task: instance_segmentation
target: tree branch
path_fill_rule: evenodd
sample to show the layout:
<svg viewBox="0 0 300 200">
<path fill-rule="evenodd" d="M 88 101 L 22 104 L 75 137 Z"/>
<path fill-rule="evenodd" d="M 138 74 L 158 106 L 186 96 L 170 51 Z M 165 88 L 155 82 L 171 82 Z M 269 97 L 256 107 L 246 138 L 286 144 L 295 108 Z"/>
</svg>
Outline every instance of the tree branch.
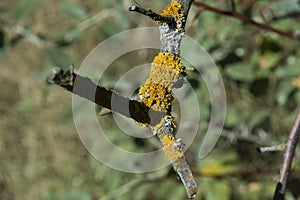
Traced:
<svg viewBox="0 0 300 200">
<path fill-rule="evenodd" d="M 237 12 L 233 10 L 232 11 L 228 11 L 224 10 L 214 7 L 208 5 L 200 2 L 194 2 L 193 4 L 200 8 L 216 13 L 228 16 L 253 25 L 263 30 L 276 33 L 287 38 L 296 40 L 300 41 L 300 34 L 295 32 L 294 33 L 290 32 L 283 31 L 275 28 L 273 28 L 265 24 L 261 23 L 259 23 Z"/>
<path fill-rule="evenodd" d="M 137 122 L 145 124 L 154 125 L 159 123 L 161 118 L 166 114 L 164 113 L 155 111 L 146 107 L 145 105 L 139 102 L 121 96 L 112 91 L 105 88 L 97 85 L 90 80 L 89 78 L 80 76 L 80 75 L 73 72 L 73 65 L 69 69 L 65 70 L 58 68 L 53 68 L 50 75 L 48 77 L 48 83 L 52 84 L 56 84 L 67 90 L 88 100 L 98 105 L 109 109 L 113 111 L 121 114 L 125 116 L 133 119 Z M 112 98 L 115 103 L 112 106 Z"/>
<path fill-rule="evenodd" d="M 284 198 L 288 180 L 290 173 L 293 159 L 296 147 L 297 144 L 299 140 L 300 130 L 300 109 L 299 109 L 295 120 L 292 128 L 286 141 L 285 142 L 286 146 L 283 158 L 283 160 L 280 172 L 280 177 L 276 187 L 273 199 L 276 200 L 283 200 Z"/>
<path fill-rule="evenodd" d="M 183 155 L 183 149 L 184 145 L 181 139 L 176 139 L 175 134 L 175 127 L 174 118 L 171 114 L 171 105 L 173 97 L 171 92 L 174 84 L 182 79 L 186 69 L 180 59 L 180 45 L 185 33 L 185 26 L 186 20 L 192 1 L 193 0 L 173 0 L 162 12 L 160 16 L 149 9 L 145 9 L 135 6 L 129 8 L 130 11 L 135 11 L 148 16 L 154 20 L 159 22 L 159 26 L 161 38 L 161 51 L 154 59 L 151 65 L 151 69 L 150 74 L 144 85 L 140 87 L 138 101 L 130 100 L 104 88 L 97 85 L 87 78 L 74 73 L 72 67 L 66 71 L 59 68 L 54 68 L 48 79 L 48 82 L 56 84 L 99 105 L 120 113 L 137 121 L 144 125 L 151 127 L 153 134 L 157 136 L 162 144 L 164 152 L 172 164 L 175 171 L 180 178 L 186 189 L 187 194 L 189 198 L 195 197 L 197 190 L 197 185 L 194 179 L 192 172 Z M 113 106 L 112 101 L 116 103 Z"/>
<path fill-rule="evenodd" d="M 149 8 L 147 9 L 136 6 L 131 6 L 130 8 L 129 6 L 129 11 L 133 11 L 144 15 L 149 17 L 153 20 L 157 22 L 164 22 L 170 25 L 174 26 L 175 22 L 176 23 L 174 18 L 171 16 L 163 16 L 158 14 L 154 12 L 150 9 Z"/>
</svg>

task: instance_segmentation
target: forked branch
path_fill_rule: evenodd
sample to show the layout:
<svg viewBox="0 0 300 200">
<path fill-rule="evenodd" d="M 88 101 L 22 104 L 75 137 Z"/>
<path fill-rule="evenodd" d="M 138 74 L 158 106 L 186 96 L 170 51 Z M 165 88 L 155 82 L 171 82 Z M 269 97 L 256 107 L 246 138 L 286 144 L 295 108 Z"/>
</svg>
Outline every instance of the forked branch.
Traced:
<svg viewBox="0 0 300 200">
<path fill-rule="evenodd" d="M 150 74 L 144 85 L 140 87 L 139 93 L 137 101 L 130 100 L 95 84 L 89 79 L 74 73 L 72 67 L 68 70 L 64 70 L 57 68 L 53 69 L 48 81 L 58 85 L 97 104 L 113 110 L 133 119 L 145 126 L 150 126 L 154 135 L 158 137 L 163 146 L 165 154 L 172 164 L 175 171 L 181 180 L 185 188 L 189 198 L 195 197 L 197 190 L 197 186 L 191 170 L 185 159 L 183 152 L 184 144 L 182 140 L 175 137 L 175 123 L 174 118 L 171 114 L 171 106 L 173 98 L 172 93 L 172 89 L 175 83 L 183 78 L 186 69 L 180 59 L 180 45 L 185 33 L 185 24 L 192 0 L 172 0 L 172 2 L 163 10 L 161 14 L 154 13 L 151 9 L 146 9 L 136 6 L 131 7 L 128 9 L 148 16 L 155 21 L 159 23 L 161 46 L 161 51 L 154 59 L 151 65 L 151 69 Z M 118 105 L 112 106 L 112 98 L 114 97 L 113 101 Z"/>
</svg>

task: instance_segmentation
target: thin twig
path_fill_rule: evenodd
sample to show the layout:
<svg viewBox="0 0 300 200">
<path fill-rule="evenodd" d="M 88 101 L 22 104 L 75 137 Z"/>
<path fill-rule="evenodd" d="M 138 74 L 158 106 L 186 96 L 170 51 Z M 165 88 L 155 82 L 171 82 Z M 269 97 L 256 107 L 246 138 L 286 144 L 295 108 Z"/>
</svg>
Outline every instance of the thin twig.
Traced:
<svg viewBox="0 0 300 200">
<path fill-rule="evenodd" d="M 201 14 L 204 10 L 204 8 L 200 7 L 199 7 L 197 11 L 196 12 L 196 13 L 193 17 L 191 21 L 191 24 L 194 24 L 196 20 Z"/>
<path fill-rule="evenodd" d="M 109 9 L 102 11 L 98 13 L 97 14 L 90 17 L 79 23 L 75 28 L 71 30 L 64 36 L 64 40 L 68 42 L 72 41 L 74 38 L 74 33 L 78 32 L 82 32 L 92 26 L 96 24 L 99 24 L 103 19 L 114 16 L 115 12 L 115 10 L 113 9 Z"/>
<path fill-rule="evenodd" d="M 37 35 L 29 30 L 24 28 L 24 27 L 19 24 L 15 27 L 15 34 L 16 32 L 18 36 L 22 36 L 19 38 L 23 38 L 23 37 L 29 41 L 37 46 L 37 47 L 42 48 L 45 46 L 45 42 Z"/>
<path fill-rule="evenodd" d="M 300 109 L 299 109 L 295 120 L 292 128 L 286 141 L 286 147 L 281 168 L 280 171 L 280 177 L 278 182 L 276 188 L 273 199 L 276 200 L 280 200 L 284 199 L 286 189 L 289 176 L 295 151 L 296 146 L 298 142 L 300 133 Z"/>
<path fill-rule="evenodd" d="M 206 4 L 199 2 L 193 2 L 197 7 L 201 7 L 205 9 L 206 10 L 216 13 L 228 16 L 253 25 L 263 30 L 276 33 L 290 39 L 292 39 L 300 41 L 300 34 L 296 32 L 288 32 L 284 31 L 274 28 L 262 23 L 259 23 L 239 13 L 235 11 L 234 12 L 230 11 L 223 10 L 215 7 L 210 6 Z"/>
<path fill-rule="evenodd" d="M 231 6 L 231 12 L 235 12 L 236 8 L 234 0 L 230 0 Z"/>
<path fill-rule="evenodd" d="M 174 18 L 171 16 L 163 16 L 156 13 L 150 9 L 145 9 L 141 7 L 137 6 L 131 6 L 130 8 L 129 6 L 129 11 L 133 11 L 144 15 L 149 17 L 155 21 L 158 22 L 164 22 L 168 24 L 173 25 L 176 23 Z"/>
<path fill-rule="evenodd" d="M 100 200 L 109 200 L 116 199 L 118 197 L 122 196 L 122 195 L 127 193 L 131 191 L 135 188 L 143 184 L 144 181 L 145 183 L 145 180 L 133 180 L 129 182 L 111 191 L 107 194 L 99 199 Z"/>
<path fill-rule="evenodd" d="M 284 151 L 286 147 L 286 144 L 278 144 L 280 145 L 276 145 L 267 147 L 260 147 L 256 148 L 257 152 L 260 153 L 273 152 L 280 151 Z"/>
</svg>

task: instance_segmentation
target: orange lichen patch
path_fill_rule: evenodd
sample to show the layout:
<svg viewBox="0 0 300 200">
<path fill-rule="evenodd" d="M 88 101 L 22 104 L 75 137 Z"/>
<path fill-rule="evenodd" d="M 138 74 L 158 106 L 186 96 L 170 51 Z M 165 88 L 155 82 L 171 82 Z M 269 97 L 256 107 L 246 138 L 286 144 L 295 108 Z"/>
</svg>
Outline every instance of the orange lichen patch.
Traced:
<svg viewBox="0 0 300 200">
<path fill-rule="evenodd" d="M 172 1 L 172 3 L 167 6 L 162 12 L 161 15 L 164 16 L 173 16 L 177 19 L 175 20 L 182 20 L 182 18 L 183 14 L 181 14 L 182 6 L 178 1 Z"/>
<path fill-rule="evenodd" d="M 190 188 L 188 191 L 188 192 L 191 197 L 191 198 L 195 197 L 195 195 L 197 192 L 196 188 Z"/>
<path fill-rule="evenodd" d="M 147 107 L 151 107 L 153 110 L 157 111 L 166 112 L 170 111 L 171 107 L 171 102 L 173 99 L 171 92 L 173 86 L 176 82 L 182 78 L 181 74 L 186 70 L 179 56 L 175 56 L 167 53 L 160 52 L 154 59 L 151 65 L 151 70 L 150 75 L 145 84 L 140 88 L 139 93 L 141 97 L 139 101 L 144 103 Z"/>
<path fill-rule="evenodd" d="M 300 89 L 300 77 L 299 77 L 292 79 L 292 82 L 291 82 L 293 86 L 294 86 Z"/>
</svg>

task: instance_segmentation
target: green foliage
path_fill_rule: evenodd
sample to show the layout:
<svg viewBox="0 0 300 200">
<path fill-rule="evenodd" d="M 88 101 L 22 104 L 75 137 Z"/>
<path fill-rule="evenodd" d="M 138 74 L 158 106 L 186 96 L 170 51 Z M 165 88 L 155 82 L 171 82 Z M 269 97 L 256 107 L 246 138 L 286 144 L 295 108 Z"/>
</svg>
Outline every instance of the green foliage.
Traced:
<svg viewBox="0 0 300 200">
<path fill-rule="evenodd" d="M 232 79 L 239 81 L 246 81 L 244 82 L 252 81 L 255 77 L 254 71 L 253 69 L 253 65 L 252 65 L 245 63 L 235 63 L 225 68 L 225 74 Z"/>
<path fill-rule="evenodd" d="M 50 61 L 51 61 L 54 66 L 56 66 L 60 67 L 65 68 L 69 66 L 72 64 L 72 60 L 66 53 L 62 52 L 59 50 L 52 48 L 45 47 L 47 48 L 44 49 L 45 53 Z"/>
<path fill-rule="evenodd" d="M 87 15 L 86 11 L 82 6 L 72 3 L 68 1 L 62 1 L 60 5 L 60 8 L 65 15 L 79 19 L 83 19 L 87 17 Z"/>
<path fill-rule="evenodd" d="M 91 198 L 89 194 L 89 193 L 77 190 L 72 189 L 72 190 L 66 192 L 66 193 L 58 195 L 58 194 L 54 196 L 53 200 L 91 200 Z"/>
<path fill-rule="evenodd" d="M 22 0 L 13 10 L 13 14 L 17 20 L 21 21 L 25 20 L 25 18 L 34 12 L 41 4 L 45 0 Z"/>
</svg>

